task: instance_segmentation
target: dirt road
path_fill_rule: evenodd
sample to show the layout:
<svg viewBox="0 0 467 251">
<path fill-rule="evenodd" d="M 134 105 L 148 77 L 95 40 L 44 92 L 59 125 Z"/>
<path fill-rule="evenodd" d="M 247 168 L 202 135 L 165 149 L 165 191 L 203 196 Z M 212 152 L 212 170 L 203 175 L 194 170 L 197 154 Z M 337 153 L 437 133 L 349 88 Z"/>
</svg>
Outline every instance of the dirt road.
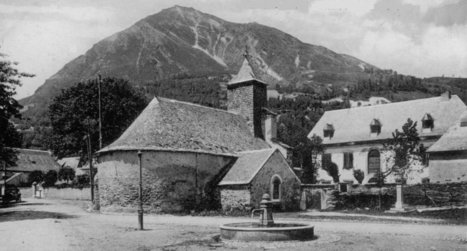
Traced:
<svg viewBox="0 0 467 251">
<path fill-rule="evenodd" d="M 311 248 L 321 250 L 467 250 L 467 227 L 449 225 L 361 223 L 357 222 L 319 221 L 314 222 L 317 240 L 307 242 L 273 243 L 248 243 L 218 242 L 215 237 L 219 232 L 218 225 L 230 222 L 251 221 L 247 218 L 203 217 L 157 215 L 145 216 L 145 231 L 137 231 L 137 215 L 106 214 L 88 213 L 83 208 L 85 203 L 73 201 L 58 201 L 29 199 L 24 203 L 11 207 L 0 209 L 0 250 L 260 250 L 277 248 L 279 250 L 310 250 Z M 288 221 L 310 221 L 302 219 L 287 219 Z"/>
</svg>

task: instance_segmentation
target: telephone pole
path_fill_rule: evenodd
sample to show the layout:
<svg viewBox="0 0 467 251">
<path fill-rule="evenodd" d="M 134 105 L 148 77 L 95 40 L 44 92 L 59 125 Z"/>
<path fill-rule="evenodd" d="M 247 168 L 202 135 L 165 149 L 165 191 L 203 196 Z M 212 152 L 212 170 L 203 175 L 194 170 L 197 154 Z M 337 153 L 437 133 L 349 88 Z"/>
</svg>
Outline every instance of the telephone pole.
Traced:
<svg viewBox="0 0 467 251">
<path fill-rule="evenodd" d="M 90 177 L 91 195 L 91 200 L 94 205 L 94 185 L 93 168 L 92 154 L 91 143 L 91 139 L 89 131 L 87 135 L 88 151 L 88 157 L 90 172 Z"/>
<path fill-rule="evenodd" d="M 99 150 L 102 149 L 102 123 L 101 106 L 101 84 L 102 78 L 101 80 L 101 76 L 99 73 L 98 78 L 98 113 L 99 117 L 98 121 L 99 125 Z"/>
<path fill-rule="evenodd" d="M 142 230 L 143 230 L 143 213 L 144 213 L 143 209 L 142 192 L 143 194 L 142 175 L 142 152 L 140 151 L 138 151 L 137 156 L 138 154 L 139 170 L 139 202 L 138 217 L 139 229 Z"/>
</svg>

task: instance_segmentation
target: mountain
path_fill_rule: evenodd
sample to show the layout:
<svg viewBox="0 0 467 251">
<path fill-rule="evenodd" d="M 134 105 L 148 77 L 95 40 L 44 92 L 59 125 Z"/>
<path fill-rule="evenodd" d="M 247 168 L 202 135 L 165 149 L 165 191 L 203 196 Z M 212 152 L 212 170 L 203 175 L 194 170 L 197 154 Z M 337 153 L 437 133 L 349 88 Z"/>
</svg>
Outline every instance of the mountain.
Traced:
<svg viewBox="0 0 467 251">
<path fill-rule="evenodd" d="M 85 53 L 68 63 L 64 67 L 51 77 L 31 96 L 21 101 L 24 106 L 25 115 L 40 118 L 46 118 L 45 113 L 54 96 L 58 95 L 62 89 L 69 87 L 77 82 L 97 77 L 98 74 L 125 78 L 139 86 L 151 81 L 170 78 L 177 74 L 205 74 L 209 75 L 232 74 L 237 72 L 242 62 L 245 49 L 252 55 L 261 70 L 263 79 L 269 83 L 272 89 L 277 86 L 298 88 L 307 86 L 317 89 L 332 85 L 343 86 L 354 83 L 368 76 L 368 72 L 377 68 L 354 57 L 334 52 L 324 47 L 305 43 L 294 37 L 277 29 L 254 23 L 241 24 L 229 22 L 214 16 L 187 7 L 175 6 L 140 20 L 132 26 L 100 41 Z"/>
</svg>

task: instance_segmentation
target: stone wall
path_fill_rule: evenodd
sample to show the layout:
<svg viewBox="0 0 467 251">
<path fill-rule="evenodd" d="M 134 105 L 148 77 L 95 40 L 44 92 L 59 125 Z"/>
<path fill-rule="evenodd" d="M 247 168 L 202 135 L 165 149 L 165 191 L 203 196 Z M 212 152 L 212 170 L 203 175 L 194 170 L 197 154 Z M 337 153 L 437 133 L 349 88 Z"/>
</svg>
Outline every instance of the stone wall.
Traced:
<svg viewBox="0 0 467 251">
<path fill-rule="evenodd" d="M 237 186 L 233 187 L 221 187 L 221 202 L 223 211 L 229 211 L 233 210 L 248 211 L 251 209 L 251 195 L 249 190 L 247 186 Z"/>
<path fill-rule="evenodd" d="M 91 199 L 91 195 L 90 188 L 81 188 L 83 189 L 75 188 L 60 188 L 60 189 L 53 187 L 49 187 L 51 188 L 44 188 L 43 192 L 44 196 L 43 198 L 48 199 L 52 199 L 75 200 L 81 200 L 90 201 Z M 31 198 L 33 194 L 32 188 L 28 187 L 29 188 L 20 188 L 20 190 L 22 198 Z"/>
<path fill-rule="evenodd" d="M 165 213 L 180 212 L 204 208 L 214 209 L 220 206 L 219 196 L 216 188 L 218 176 L 234 157 L 188 152 L 144 151 L 142 156 L 143 174 L 143 202 L 145 210 L 153 212 L 161 212 Z M 100 206 L 103 211 L 136 209 L 138 205 L 139 169 L 137 153 L 133 151 L 117 151 L 102 154 L 99 158 L 98 173 Z"/>
<path fill-rule="evenodd" d="M 459 182 L 463 182 L 467 181 L 467 152 L 460 152 L 446 153 L 430 153 L 430 162 L 429 164 L 430 172 L 429 178 L 431 183 L 442 183 Z"/>
<path fill-rule="evenodd" d="M 252 181 L 250 185 L 251 197 L 251 205 L 256 208 L 259 208 L 259 204 L 264 193 L 268 193 L 272 196 L 271 185 L 271 180 L 274 175 L 278 175 L 282 179 L 281 190 L 281 199 L 278 203 L 280 208 L 283 210 L 298 210 L 300 201 L 300 182 L 297 177 L 291 169 L 280 152 L 276 151 L 273 154 L 265 164 Z"/>
</svg>

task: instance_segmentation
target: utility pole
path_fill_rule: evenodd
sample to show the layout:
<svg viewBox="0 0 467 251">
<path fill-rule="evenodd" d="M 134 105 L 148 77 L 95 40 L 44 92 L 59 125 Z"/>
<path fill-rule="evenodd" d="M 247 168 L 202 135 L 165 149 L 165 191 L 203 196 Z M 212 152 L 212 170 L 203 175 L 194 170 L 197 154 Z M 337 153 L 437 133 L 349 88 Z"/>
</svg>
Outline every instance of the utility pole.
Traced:
<svg viewBox="0 0 467 251">
<path fill-rule="evenodd" d="M 89 131 L 87 135 L 88 151 L 88 157 L 90 172 L 90 177 L 91 195 L 91 199 L 93 205 L 94 203 L 94 185 L 93 168 L 92 157 L 91 140 L 90 134 Z"/>
<path fill-rule="evenodd" d="M 143 230 L 143 208 L 142 195 L 143 191 L 142 184 L 142 152 L 139 150 L 137 154 L 138 154 L 139 166 L 139 204 L 138 217 L 139 229 L 142 230 Z"/>
<path fill-rule="evenodd" d="M 2 161 L 3 167 L 3 182 L 4 180 L 3 189 L 3 196 L 7 195 L 6 194 L 6 183 L 7 179 L 6 172 L 6 165 L 5 161 Z"/>
<path fill-rule="evenodd" d="M 102 149 L 102 124 L 101 107 L 101 84 L 102 78 L 101 80 L 101 76 L 99 73 L 98 78 L 98 104 L 99 124 L 99 150 Z"/>
</svg>

